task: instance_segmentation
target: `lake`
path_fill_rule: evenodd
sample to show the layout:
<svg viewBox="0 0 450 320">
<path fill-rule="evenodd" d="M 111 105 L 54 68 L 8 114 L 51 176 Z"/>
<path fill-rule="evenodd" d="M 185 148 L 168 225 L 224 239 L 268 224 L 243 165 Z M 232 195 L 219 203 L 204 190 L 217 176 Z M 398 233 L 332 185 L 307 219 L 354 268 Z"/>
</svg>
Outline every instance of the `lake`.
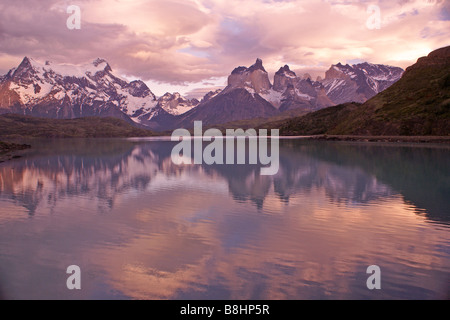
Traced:
<svg viewBox="0 0 450 320">
<path fill-rule="evenodd" d="M 6 299 L 291 299 L 450 299 L 450 147 L 443 145 L 421 145 L 307 141 L 291 139 L 280 141 L 280 169 L 276 176 L 262 176 L 258 165 L 174 165 L 170 156 L 174 143 L 168 141 L 106 139 L 102 140 L 54 140 L 32 141 L 33 148 L 22 158 L 0 164 L 0 297 Z M 68 290 L 66 269 L 73 264 L 81 268 L 81 290 Z M 381 290 L 368 290 L 367 267 L 378 265 L 381 271 Z"/>
</svg>

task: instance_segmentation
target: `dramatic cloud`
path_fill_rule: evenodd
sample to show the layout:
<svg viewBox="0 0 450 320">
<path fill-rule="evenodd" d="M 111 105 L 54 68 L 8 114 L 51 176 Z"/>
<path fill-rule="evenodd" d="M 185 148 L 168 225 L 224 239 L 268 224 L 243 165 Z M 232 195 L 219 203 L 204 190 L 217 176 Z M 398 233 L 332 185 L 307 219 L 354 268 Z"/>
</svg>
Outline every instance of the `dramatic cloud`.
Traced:
<svg viewBox="0 0 450 320">
<path fill-rule="evenodd" d="M 4 74 L 25 56 L 62 63 L 80 64 L 101 57 L 108 60 L 116 73 L 128 78 L 139 78 L 157 85 L 160 94 L 177 86 L 183 93 L 196 91 L 203 81 L 214 82 L 208 79 L 224 79 L 235 66 L 252 64 L 257 57 L 262 58 L 267 69 L 271 74 L 284 64 L 289 64 L 293 70 L 300 74 L 308 72 L 314 76 L 322 75 L 330 65 L 338 62 L 347 63 L 366 61 L 406 67 L 433 50 L 448 45 L 450 27 L 448 2 L 443 0 L 356 1 L 352 0 L 187 0 L 85 0 L 69 1 L 47 0 L 3 0 L 0 4 L 0 73 Z M 65 26 L 69 15 L 66 10 L 69 5 L 78 5 L 81 9 L 81 30 L 70 30 Z M 367 21 L 375 14 L 367 8 L 374 4 L 380 8 L 380 29 L 368 28 Z"/>
</svg>

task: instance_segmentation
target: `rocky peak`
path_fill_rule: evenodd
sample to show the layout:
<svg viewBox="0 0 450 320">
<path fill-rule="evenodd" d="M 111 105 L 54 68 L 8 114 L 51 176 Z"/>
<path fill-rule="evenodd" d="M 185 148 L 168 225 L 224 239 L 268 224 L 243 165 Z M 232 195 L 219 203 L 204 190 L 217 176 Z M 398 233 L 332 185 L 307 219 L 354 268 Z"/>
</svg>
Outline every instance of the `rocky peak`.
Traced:
<svg viewBox="0 0 450 320">
<path fill-rule="evenodd" d="M 326 72 L 325 80 L 320 81 L 326 90 L 327 94 L 334 103 L 339 104 L 349 102 L 358 102 L 363 103 L 377 94 L 386 89 L 400 79 L 403 73 L 401 68 L 394 67 L 378 64 L 373 64 L 365 62 L 353 65 L 343 65 L 339 63 L 336 65 L 332 65 L 330 69 Z"/>
<path fill-rule="evenodd" d="M 149 88 L 148 87 L 144 82 L 140 80 L 135 80 L 137 81 L 132 81 L 128 86 L 128 91 L 132 96 L 137 97 L 146 97 L 150 96 L 151 100 L 156 100 L 156 98 Z"/>
<path fill-rule="evenodd" d="M 101 58 L 97 58 L 97 59 L 93 61 L 93 65 L 97 68 L 102 64 L 105 64 L 105 66 L 104 70 L 107 71 L 112 72 L 112 70 L 110 66 L 106 60 Z"/>
<path fill-rule="evenodd" d="M 266 71 L 263 65 L 262 59 L 258 58 L 255 63 L 250 67 L 249 68 L 242 66 L 235 68 L 232 72 L 232 74 L 236 75 L 241 75 L 247 73 L 251 73 L 255 71 L 260 70 L 266 73 Z"/>
<path fill-rule="evenodd" d="M 236 68 L 232 71 L 232 73 L 230 74 L 235 75 L 240 75 L 248 71 L 248 68 L 243 66 L 241 66 Z"/>
<path fill-rule="evenodd" d="M 290 85 L 294 85 L 297 81 L 298 79 L 295 73 L 296 72 L 291 71 L 288 65 L 283 66 L 285 67 L 280 68 L 274 77 L 274 82 L 273 89 L 276 91 L 281 92 L 285 91 L 289 84 Z"/>
<path fill-rule="evenodd" d="M 112 72 L 113 71 L 112 69 L 106 60 L 101 58 L 98 58 L 92 62 L 92 64 L 95 68 L 95 74 L 100 73 L 101 75 L 105 75 Z"/>
<path fill-rule="evenodd" d="M 284 74 L 285 71 L 290 71 L 290 69 L 288 65 L 284 65 L 286 66 L 280 68 L 280 69 L 275 73 L 280 75 Z"/>
<path fill-rule="evenodd" d="M 266 72 L 265 68 L 263 66 L 263 61 L 259 58 L 258 57 L 256 61 L 249 69 L 249 71 L 252 72 L 258 70 L 262 70 L 260 71 Z"/>
<path fill-rule="evenodd" d="M 18 68 L 18 69 L 21 68 L 28 67 L 32 67 L 32 65 L 31 60 L 27 57 L 25 56 Z"/>
<path fill-rule="evenodd" d="M 291 71 L 289 66 L 288 65 L 284 65 L 286 66 L 280 68 L 277 72 L 276 75 L 282 76 L 295 77 L 297 77 L 296 76 L 295 72 Z"/>
<path fill-rule="evenodd" d="M 182 101 L 187 101 L 189 100 L 181 96 L 181 94 L 177 92 L 173 93 L 166 92 L 163 96 L 161 96 L 159 100 L 161 101 L 178 100 L 181 102 Z"/>
<path fill-rule="evenodd" d="M 164 94 L 163 96 L 158 99 L 158 106 L 168 113 L 175 116 L 183 114 L 187 112 L 196 107 L 200 102 L 196 99 L 191 100 L 184 98 L 180 93 L 176 92 L 172 94 L 168 93 Z"/>
<path fill-rule="evenodd" d="M 12 75 L 13 79 L 16 81 L 20 80 L 25 81 L 31 81 L 31 78 L 36 72 L 33 67 L 31 60 L 27 57 L 25 57 L 17 68 Z"/>
<path fill-rule="evenodd" d="M 207 101 L 208 101 L 213 98 L 219 94 L 224 90 L 221 89 L 216 89 L 218 90 L 208 92 L 203 98 L 201 102 L 202 103 L 206 102 Z"/>
<path fill-rule="evenodd" d="M 152 111 L 156 105 L 156 98 L 144 82 L 140 81 L 129 82 L 114 76 L 108 63 L 103 59 L 98 59 L 85 65 L 59 64 L 54 64 L 48 61 L 41 63 L 29 58 L 25 57 L 17 69 L 12 69 L 7 75 L 9 82 L 5 87 L 10 97 L 18 97 L 14 100 L 8 98 L 6 107 L 11 108 L 16 102 L 15 110 L 21 113 L 56 118 L 69 118 L 101 115 L 106 116 L 116 115 L 128 121 L 140 122 L 136 115 Z"/>
<path fill-rule="evenodd" d="M 335 79 L 344 79 L 348 78 L 348 72 L 345 72 L 352 68 L 348 65 L 345 66 L 340 63 L 336 64 L 338 65 L 332 65 L 328 71 L 326 72 L 325 77 L 326 80 Z"/>
<path fill-rule="evenodd" d="M 269 80 L 268 74 L 263 66 L 262 60 L 258 58 L 255 63 L 255 64 L 248 68 L 242 66 L 237 68 L 233 70 L 232 74 L 228 77 L 228 86 L 225 91 L 237 88 L 242 88 L 246 89 L 251 93 L 262 93 L 266 92 L 271 89 L 272 86 Z"/>
</svg>

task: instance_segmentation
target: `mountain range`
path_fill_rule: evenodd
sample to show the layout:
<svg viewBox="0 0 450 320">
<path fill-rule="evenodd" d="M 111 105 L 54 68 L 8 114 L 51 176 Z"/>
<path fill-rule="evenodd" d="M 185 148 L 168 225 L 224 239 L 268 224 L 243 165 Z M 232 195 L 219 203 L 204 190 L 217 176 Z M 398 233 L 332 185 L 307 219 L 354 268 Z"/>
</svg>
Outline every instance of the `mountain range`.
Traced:
<svg viewBox="0 0 450 320">
<path fill-rule="evenodd" d="M 170 130 L 181 127 L 191 127 L 194 121 L 202 121 L 207 125 L 221 124 L 246 119 L 274 117 L 293 110 L 305 113 L 316 111 L 345 102 L 364 102 L 391 86 L 399 80 L 404 72 L 401 68 L 364 63 L 351 66 L 339 64 L 332 66 L 327 72 L 325 78 L 313 81 L 309 75 L 298 76 L 286 65 L 276 73 L 272 84 L 260 58 L 252 66 L 235 68 L 228 78 L 228 84 L 224 89 L 208 93 L 201 100 L 184 98 L 178 93 L 167 93 L 158 99 L 144 82 L 139 80 L 129 82 L 114 74 L 112 69 L 105 59 L 97 59 L 90 64 L 82 66 L 55 64 L 48 61 L 44 63 L 25 57 L 18 67 L 12 69 L 5 75 L 0 77 L 0 114 L 11 113 L 53 119 L 72 119 L 84 117 L 112 117 L 122 119 L 133 125 L 158 131 Z"/>
<path fill-rule="evenodd" d="M 302 117 L 291 119 L 282 123 L 275 124 L 281 129 L 281 135 L 318 135 L 322 134 L 333 135 L 388 136 L 450 136 L 450 45 L 432 52 L 426 57 L 420 58 L 417 63 L 407 68 L 400 80 L 388 88 L 362 104 L 352 103 L 347 103 L 310 113 Z"/>
</svg>

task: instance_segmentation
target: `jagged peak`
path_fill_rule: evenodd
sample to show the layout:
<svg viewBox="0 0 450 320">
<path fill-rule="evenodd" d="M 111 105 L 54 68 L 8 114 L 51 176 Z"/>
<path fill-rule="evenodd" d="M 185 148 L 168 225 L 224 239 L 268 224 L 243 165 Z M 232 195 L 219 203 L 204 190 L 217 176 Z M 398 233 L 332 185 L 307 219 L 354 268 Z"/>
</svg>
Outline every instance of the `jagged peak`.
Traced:
<svg viewBox="0 0 450 320">
<path fill-rule="evenodd" d="M 29 59 L 26 55 L 22 61 L 22 63 L 27 64 L 31 64 L 31 62 L 30 57 Z"/>
<path fill-rule="evenodd" d="M 290 67 L 288 65 L 284 65 L 286 66 L 280 68 L 276 73 L 276 74 L 281 75 L 285 73 L 286 72 L 291 72 Z"/>
<path fill-rule="evenodd" d="M 144 91 L 146 90 L 150 90 L 146 84 L 141 80 L 133 80 L 135 81 L 131 81 L 128 86 L 136 90 Z"/>
<path fill-rule="evenodd" d="M 145 86 L 146 87 L 145 81 L 144 83 L 142 80 L 134 80 L 130 82 L 130 85 L 137 87 L 141 87 Z"/>
<path fill-rule="evenodd" d="M 21 63 L 19 65 L 17 69 L 23 67 L 40 68 L 44 66 L 48 66 L 51 65 L 51 61 L 47 60 L 46 60 L 44 64 L 33 58 L 26 56 L 25 56 Z"/>
<path fill-rule="evenodd" d="M 252 72 L 258 70 L 262 70 L 260 71 L 266 72 L 265 68 L 264 68 L 262 60 L 259 58 L 257 58 L 256 62 L 250 67 L 249 68 L 242 66 L 235 68 L 232 72 L 232 74 L 242 74 L 246 72 Z"/>
<path fill-rule="evenodd" d="M 173 98 L 177 98 L 181 97 L 181 94 L 177 92 L 172 93 L 168 92 L 167 92 L 161 97 Z"/>
<path fill-rule="evenodd" d="M 25 56 L 21 63 L 19 65 L 17 69 L 21 69 L 29 67 L 33 67 L 32 60 L 33 59 L 31 59 L 26 56 Z"/>
<path fill-rule="evenodd" d="M 94 66 L 97 67 L 102 63 L 104 63 L 108 64 L 106 60 L 102 58 L 98 58 L 94 60 L 93 63 Z"/>
<path fill-rule="evenodd" d="M 170 93 L 171 92 L 166 92 L 166 93 L 158 99 L 163 100 L 177 100 L 188 101 L 190 100 L 184 97 L 178 92 Z"/>
<path fill-rule="evenodd" d="M 355 69 L 355 65 L 351 66 L 349 64 L 345 64 L 345 65 L 340 62 L 339 63 L 330 67 L 330 70 L 334 70 L 333 69 L 344 73 L 349 70 L 351 69 Z"/>
<path fill-rule="evenodd" d="M 266 72 L 265 68 L 264 68 L 262 59 L 258 58 L 257 58 L 256 62 L 249 68 L 249 71 L 262 70 L 264 72 Z"/>
<path fill-rule="evenodd" d="M 247 71 L 248 70 L 247 67 L 241 66 L 236 68 L 232 71 L 232 74 L 241 74 Z"/>
<path fill-rule="evenodd" d="M 276 73 L 276 75 L 281 76 L 285 76 L 291 78 L 296 78 L 297 76 L 295 72 L 291 71 L 289 66 L 288 65 L 284 65 L 286 66 L 280 68 Z"/>
<path fill-rule="evenodd" d="M 36 72 L 33 65 L 33 59 L 31 59 L 26 56 L 24 58 L 17 68 L 10 71 L 13 71 L 12 77 L 15 78 L 20 78 L 26 76 L 30 76 L 30 72 L 32 74 Z"/>
<path fill-rule="evenodd" d="M 97 69 L 101 64 L 105 64 L 105 68 L 103 70 L 106 72 L 112 72 L 112 69 L 109 64 L 105 59 L 101 58 L 97 58 L 97 59 L 93 61 L 93 64 Z"/>
</svg>

